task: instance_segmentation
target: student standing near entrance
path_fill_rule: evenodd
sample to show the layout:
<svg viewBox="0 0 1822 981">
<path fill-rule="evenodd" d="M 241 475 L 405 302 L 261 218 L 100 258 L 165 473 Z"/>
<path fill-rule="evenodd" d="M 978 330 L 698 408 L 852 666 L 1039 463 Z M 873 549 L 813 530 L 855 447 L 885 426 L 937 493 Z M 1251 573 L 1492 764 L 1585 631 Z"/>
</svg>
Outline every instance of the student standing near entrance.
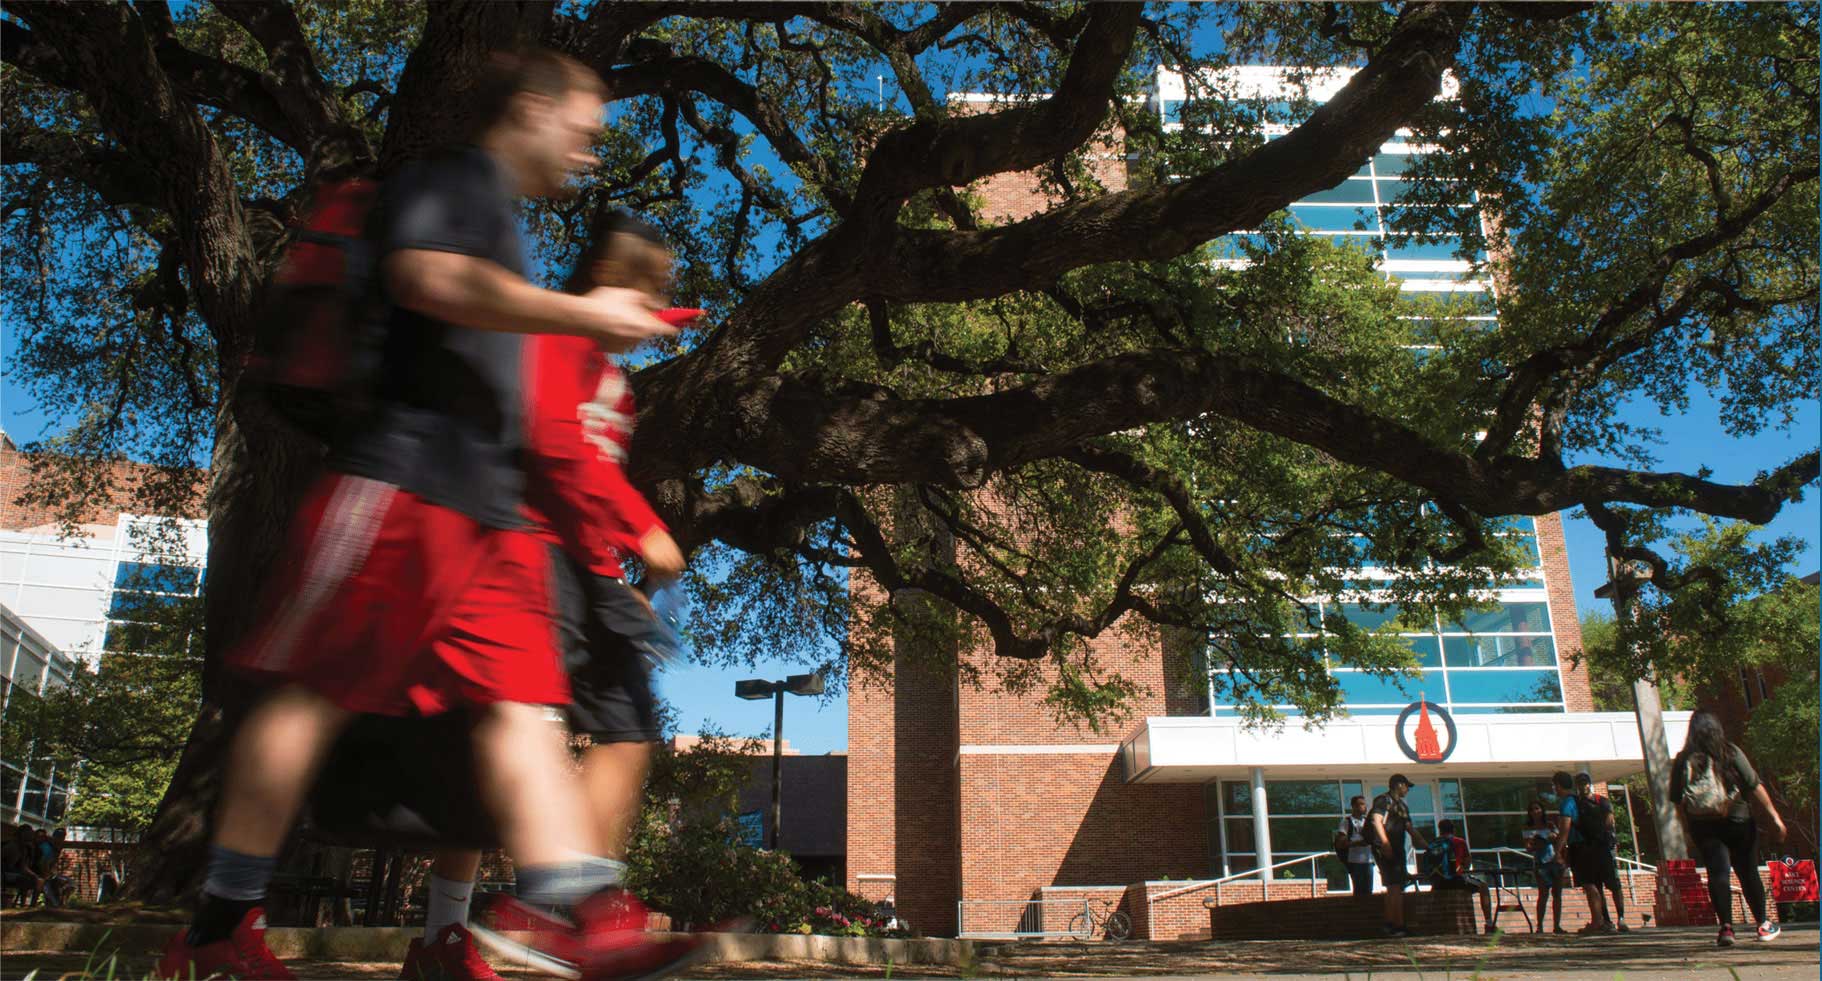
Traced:
<svg viewBox="0 0 1822 981">
<path fill-rule="evenodd" d="M 1608 916 L 1601 887 L 1592 883 L 1590 872 L 1585 867 L 1588 846 L 1579 829 L 1581 822 L 1581 803 L 1576 795 L 1573 776 L 1567 771 L 1556 771 L 1551 779 L 1558 799 L 1557 823 L 1557 842 L 1569 868 L 1574 872 L 1575 884 L 1583 889 L 1591 920 L 1578 933 L 1617 932 Z"/>
<path fill-rule="evenodd" d="M 1553 909 L 1553 932 L 1562 934 L 1562 881 L 1564 869 L 1556 842 L 1556 833 L 1547 808 L 1541 800 L 1535 800 L 1528 806 L 1525 827 L 1523 832 L 1525 847 L 1532 855 L 1538 891 L 1538 901 L 1535 932 L 1543 933 L 1546 907 Z"/>
<path fill-rule="evenodd" d="M 1381 877 L 1386 887 L 1385 931 L 1388 936 L 1401 937 L 1410 936 L 1405 924 L 1403 895 L 1408 879 L 1406 856 L 1406 840 L 1407 834 L 1420 849 L 1428 846 L 1425 838 L 1411 825 L 1405 799 L 1413 783 L 1403 774 L 1395 774 L 1389 779 L 1387 791 L 1374 799 L 1369 815 L 1369 831 Z"/>
<path fill-rule="evenodd" d="M 1613 915 L 1610 921 L 1618 932 L 1624 933 L 1630 930 L 1624 921 L 1625 903 L 1619 878 L 1615 853 L 1617 841 L 1613 809 L 1609 799 L 1594 792 L 1592 778 L 1585 772 L 1575 774 L 1579 833 L 1582 840 L 1582 850 L 1576 875 L 1579 882 L 1593 886 L 1597 891 L 1604 887 L 1612 896 Z"/>
<path fill-rule="evenodd" d="M 1759 876 L 1756 852 L 1759 830 L 1754 811 L 1764 816 L 1766 836 L 1775 844 L 1783 839 L 1786 828 L 1745 754 L 1727 740 L 1718 718 L 1706 709 L 1692 714 L 1685 746 L 1672 763 L 1670 796 L 1688 833 L 1693 850 L 1706 869 L 1711 902 L 1721 922 L 1716 945 L 1726 947 L 1734 945 L 1732 896 L 1727 882 L 1730 865 L 1763 942 L 1773 940 L 1780 934 L 1780 927 L 1769 919 L 1763 885 Z"/>
<path fill-rule="evenodd" d="M 1365 796 L 1354 796 L 1350 803 L 1351 813 L 1342 817 L 1336 833 L 1338 851 L 1345 851 L 1344 863 L 1348 870 L 1354 897 L 1359 898 L 1369 897 L 1372 891 L 1373 851 L 1367 832 L 1369 804 Z"/>
</svg>

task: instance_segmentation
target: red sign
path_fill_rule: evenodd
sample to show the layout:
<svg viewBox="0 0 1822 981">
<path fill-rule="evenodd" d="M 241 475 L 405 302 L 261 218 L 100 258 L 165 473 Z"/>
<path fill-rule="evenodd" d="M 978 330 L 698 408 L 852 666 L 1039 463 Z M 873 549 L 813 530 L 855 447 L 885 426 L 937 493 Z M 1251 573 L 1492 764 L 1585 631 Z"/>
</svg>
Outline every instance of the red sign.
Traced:
<svg viewBox="0 0 1822 981">
<path fill-rule="evenodd" d="M 1787 859 L 1782 862 L 1775 861 L 1768 863 L 1772 887 L 1773 901 L 1778 903 L 1813 902 L 1818 900 L 1818 876 L 1814 862 L 1807 860 L 1800 862 Z"/>
</svg>

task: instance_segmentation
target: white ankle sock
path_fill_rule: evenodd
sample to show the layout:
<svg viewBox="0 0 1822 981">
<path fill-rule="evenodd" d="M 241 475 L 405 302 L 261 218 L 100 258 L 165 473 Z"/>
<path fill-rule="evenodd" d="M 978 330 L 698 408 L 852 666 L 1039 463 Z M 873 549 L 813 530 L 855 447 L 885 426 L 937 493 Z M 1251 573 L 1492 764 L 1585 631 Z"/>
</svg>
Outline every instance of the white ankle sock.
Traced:
<svg viewBox="0 0 1822 981">
<path fill-rule="evenodd" d="M 472 881 L 447 880 L 432 873 L 427 880 L 428 903 L 425 928 L 425 941 L 430 943 L 445 926 L 466 923 L 472 898 L 474 886 Z"/>
</svg>

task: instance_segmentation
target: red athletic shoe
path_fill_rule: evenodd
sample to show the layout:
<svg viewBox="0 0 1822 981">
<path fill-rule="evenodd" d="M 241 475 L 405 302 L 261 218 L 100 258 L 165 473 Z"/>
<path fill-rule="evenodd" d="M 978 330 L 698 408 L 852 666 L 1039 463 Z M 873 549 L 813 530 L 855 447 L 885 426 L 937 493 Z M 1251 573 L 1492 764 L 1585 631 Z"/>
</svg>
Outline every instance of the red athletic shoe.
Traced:
<svg viewBox="0 0 1822 981">
<path fill-rule="evenodd" d="M 272 953 L 263 939 L 266 928 L 265 910 L 255 907 L 246 914 L 227 939 L 195 947 L 189 943 L 187 929 L 174 937 L 154 969 L 154 977 L 161 979 L 201 979 L 213 977 L 230 977 L 246 981 L 294 981 L 295 977 Z"/>
<path fill-rule="evenodd" d="M 600 981 L 662 978 L 691 966 L 706 953 L 703 936 L 687 934 L 656 935 L 647 930 L 649 911 L 639 900 L 622 890 L 615 889 L 597 893 L 576 908 L 581 981 Z"/>
<path fill-rule="evenodd" d="M 579 975 L 577 964 L 580 955 L 574 922 L 560 914 L 530 905 L 504 893 L 484 893 L 475 897 L 475 911 L 471 918 L 470 930 L 477 941 L 510 965 L 522 966 L 560 977 L 574 978 Z"/>
<path fill-rule="evenodd" d="M 660 978 L 690 965 L 703 953 L 701 937 L 654 935 L 646 930 L 648 909 L 624 890 L 610 889 L 589 898 L 576 908 L 574 921 L 501 894 L 482 897 L 482 908 L 472 929 L 477 940 L 512 963 L 557 976 L 592 981 Z"/>
<path fill-rule="evenodd" d="M 502 981 L 501 977 L 483 959 L 470 932 L 461 924 L 452 924 L 442 928 L 431 942 L 426 943 L 422 937 L 412 939 L 400 976 L 403 981 Z"/>
</svg>

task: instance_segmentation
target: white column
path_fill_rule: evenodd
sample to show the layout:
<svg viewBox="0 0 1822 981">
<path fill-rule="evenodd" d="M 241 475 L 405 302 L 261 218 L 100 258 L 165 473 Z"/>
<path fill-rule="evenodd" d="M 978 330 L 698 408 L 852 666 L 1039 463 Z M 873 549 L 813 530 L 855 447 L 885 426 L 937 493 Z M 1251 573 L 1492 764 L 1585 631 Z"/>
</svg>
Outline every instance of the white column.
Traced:
<svg viewBox="0 0 1822 981">
<path fill-rule="evenodd" d="M 1263 881 L 1273 881 L 1274 874 L 1270 867 L 1274 864 L 1269 826 L 1269 810 L 1263 769 L 1256 767 L 1251 769 L 1251 797 L 1254 831 L 1256 861 Z"/>
<path fill-rule="evenodd" d="M 1217 813 L 1217 826 L 1219 844 L 1221 851 L 1219 870 L 1211 869 L 1214 878 L 1224 877 L 1231 873 L 1231 862 L 1225 822 L 1224 793 L 1222 782 L 1217 778 L 1214 782 Z"/>
</svg>

